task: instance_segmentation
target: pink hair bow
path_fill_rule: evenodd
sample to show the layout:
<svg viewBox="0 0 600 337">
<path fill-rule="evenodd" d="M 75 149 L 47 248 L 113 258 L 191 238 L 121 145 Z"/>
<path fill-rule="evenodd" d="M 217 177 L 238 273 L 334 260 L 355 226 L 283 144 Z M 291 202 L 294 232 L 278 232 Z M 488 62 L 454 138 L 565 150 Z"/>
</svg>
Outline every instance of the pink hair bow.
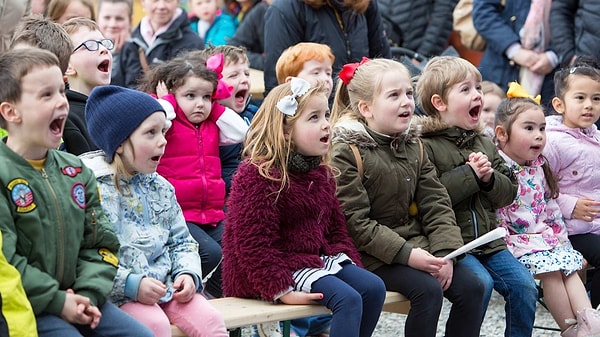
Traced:
<svg viewBox="0 0 600 337">
<path fill-rule="evenodd" d="M 353 79 L 356 69 L 361 65 L 369 61 L 370 61 L 370 59 L 366 57 L 362 57 L 361 61 L 360 62 L 345 64 L 340 72 L 338 76 L 342 81 L 345 85 L 349 85 L 350 81 Z"/>
<path fill-rule="evenodd" d="M 216 100 L 220 100 L 225 99 L 231 96 L 233 90 L 233 86 L 227 85 L 222 79 L 223 76 L 222 73 L 224 65 L 224 57 L 223 53 L 219 53 L 209 57 L 206 62 L 206 68 L 216 73 L 218 77 L 218 82 L 214 92 L 212 98 Z"/>
</svg>

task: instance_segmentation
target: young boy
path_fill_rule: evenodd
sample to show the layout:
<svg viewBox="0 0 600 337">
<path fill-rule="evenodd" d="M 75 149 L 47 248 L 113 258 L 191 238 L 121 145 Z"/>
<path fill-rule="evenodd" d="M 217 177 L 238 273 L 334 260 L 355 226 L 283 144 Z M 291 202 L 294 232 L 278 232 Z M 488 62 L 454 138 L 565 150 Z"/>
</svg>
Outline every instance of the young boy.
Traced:
<svg viewBox="0 0 600 337">
<path fill-rule="evenodd" d="M 131 34 L 133 11 L 133 5 L 132 0 L 97 0 L 98 16 L 97 22 L 99 29 L 105 37 L 113 40 L 114 46 L 112 53 L 113 59 L 111 77 L 111 83 L 118 85 L 124 83 L 120 69 L 119 55 L 124 45 L 128 40 Z"/>
<path fill-rule="evenodd" d="M 480 117 L 483 106 L 481 87 L 481 75 L 475 66 L 463 59 L 452 57 L 434 57 L 426 65 L 417 83 L 416 90 L 419 104 L 427 116 L 416 121 L 422 124 L 422 137 L 428 156 L 437 168 L 438 175 L 450 195 L 457 222 L 461 227 L 462 238 L 466 244 L 496 228 L 495 209 L 511 204 L 516 196 L 518 187 L 515 179 L 499 154 L 490 139 L 480 134 Z M 462 261 L 483 281 L 485 287 L 484 314 L 494 287 L 506 300 L 506 328 L 505 335 L 514 337 L 531 336 L 534 321 L 537 296 L 536 284 L 530 273 L 507 249 L 503 239 L 498 239 L 469 252 Z"/>
<path fill-rule="evenodd" d="M 484 102 L 481 114 L 481 124 L 483 128 L 482 133 L 483 134 L 493 139 L 495 136 L 494 125 L 495 127 L 495 117 L 497 109 L 502 100 L 506 98 L 506 95 L 502 89 L 496 84 L 490 81 L 482 81 L 481 85 L 481 89 L 483 96 L 483 102 Z"/>
<path fill-rule="evenodd" d="M 8 51 L 0 56 L 0 126 L 6 128 L 9 134 L 0 144 L 0 162 L 4 163 L 0 175 L 0 184 L 3 188 L 0 210 L 1 218 L 0 229 L 4 236 L 3 251 L 7 259 L 21 274 L 23 285 L 36 316 L 39 336 L 153 336 L 152 332 L 106 300 L 117 270 L 119 242 L 100 206 L 94 174 L 77 158 L 70 154 L 55 150 L 60 143 L 68 113 L 68 103 L 65 97 L 63 77 L 56 55 L 36 47 Z"/>
<path fill-rule="evenodd" d="M 290 81 L 292 77 L 299 77 L 305 79 L 314 85 L 318 82 L 323 82 L 327 90 L 327 96 L 329 97 L 333 89 L 332 68 L 335 58 L 329 46 L 324 44 L 308 42 L 301 42 L 286 49 L 280 56 L 276 64 L 276 76 L 279 84 Z"/>
<path fill-rule="evenodd" d="M 64 134 L 64 146 L 67 152 L 77 155 L 98 149 L 89 136 L 85 123 L 84 110 L 88 95 L 94 87 L 109 84 L 111 80 L 112 58 L 111 50 L 115 47 L 113 41 L 104 37 L 95 22 L 86 18 L 72 18 L 62 25 L 71 38 L 74 47 L 71 54 L 68 68 L 66 72 L 70 88 L 66 92 L 70 107 L 69 115 Z"/>
<path fill-rule="evenodd" d="M 189 20 L 190 18 L 190 28 L 202 38 L 206 46 L 218 46 L 227 44 L 236 31 L 237 25 L 236 20 L 231 16 L 225 13 L 220 8 L 220 3 L 216 0 L 191 0 L 187 2 L 190 10 Z"/>
</svg>

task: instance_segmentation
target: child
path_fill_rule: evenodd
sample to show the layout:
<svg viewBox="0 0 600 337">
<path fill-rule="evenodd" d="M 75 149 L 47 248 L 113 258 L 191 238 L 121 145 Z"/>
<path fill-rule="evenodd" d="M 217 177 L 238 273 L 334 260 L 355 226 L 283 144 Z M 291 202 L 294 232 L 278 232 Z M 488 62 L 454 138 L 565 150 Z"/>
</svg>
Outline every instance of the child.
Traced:
<svg viewBox="0 0 600 337">
<path fill-rule="evenodd" d="M 348 235 L 343 215 L 335 195 L 335 183 L 333 169 L 326 165 L 330 142 L 329 111 L 323 84 L 313 88 L 306 80 L 295 78 L 289 82 L 276 87 L 266 98 L 251 124 L 244 151 L 248 157 L 241 163 L 235 176 L 227 205 L 228 209 L 226 227 L 223 236 L 223 289 L 227 296 L 261 298 L 267 301 L 291 304 L 307 304 L 316 303 L 327 307 L 333 311 L 330 332 L 331 337 L 371 336 L 378 320 L 385 296 L 385 286 L 377 276 L 359 267 L 360 257 Z"/>
<path fill-rule="evenodd" d="M 572 323 L 576 317 L 584 316 L 592 328 L 584 335 L 589 336 L 600 333 L 600 316 L 595 315 L 583 284 L 577 273 L 582 267 L 583 258 L 580 253 L 574 250 L 568 240 L 566 228 L 556 200 L 558 193 L 557 182 L 541 153 L 546 142 L 545 128 L 546 124 L 544 113 L 540 105 L 530 98 L 515 96 L 512 93 L 519 84 L 512 82 L 507 93 L 510 98 L 501 103 L 497 112 L 496 136 L 500 153 L 516 176 L 519 183 L 519 191 L 513 203 L 498 210 L 497 214 L 499 226 L 506 228 L 509 234 L 505 239 L 509 250 L 533 275 L 537 275 L 543 285 L 545 303 L 562 331 L 562 336 L 583 336 L 581 329 Z"/>
<path fill-rule="evenodd" d="M 23 288 L 19 271 L 7 261 L 2 251 L 0 250 L 0 292 L 1 296 L 0 305 L 0 336 L 24 336 L 37 337 L 36 323 L 32 308 Z M 2 247 L 2 234 L 0 231 L 0 248 Z"/>
<path fill-rule="evenodd" d="M 312 85 L 316 85 L 319 80 L 325 84 L 327 97 L 329 97 L 333 89 L 332 66 L 335 59 L 330 47 L 324 44 L 308 42 L 301 42 L 286 49 L 279 57 L 276 64 L 276 76 L 279 85 L 288 81 L 293 77 L 299 77 L 309 81 Z"/>
<path fill-rule="evenodd" d="M 129 41 L 124 47 L 120 56 L 120 69 L 122 73 L 123 83 L 113 83 L 132 88 L 137 87 L 145 72 L 154 66 L 165 62 L 185 51 L 203 49 L 204 45 L 202 39 L 190 29 L 187 14 L 183 9 L 179 7 L 180 0 L 157 1 L 153 0 L 142 0 L 141 5 L 146 15 L 141 19 L 139 24 L 132 33 Z"/>
<path fill-rule="evenodd" d="M 121 51 L 124 45 L 128 40 L 131 34 L 133 7 L 132 0 L 98 0 L 98 17 L 97 21 L 99 29 L 106 38 L 113 40 L 114 46 L 112 53 L 113 59 L 111 75 L 111 83 L 122 84 L 124 80 L 118 76 L 121 76 L 119 57 Z"/>
<path fill-rule="evenodd" d="M 70 109 L 64 136 L 64 147 L 67 152 L 77 155 L 98 149 L 90 137 L 85 124 L 84 111 L 87 98 L 93 88 L 97 86 L 110 84 L 111 79 L 112 57 L 111 51 L 114 47 L 113 41 L 104 37 L 95 22 L 86 18 L 74 18 L 62 25 L 70 36 L 74 47 L 66 74 L 68 78 L 69 86 L 67 93 Z"/>
<path fill-rule="evenodd" d="M 513 175 L 489 138 L 481 135 L 478 131 L 480 127 L 480 114 L 482 109 L 481 74 L 469 61 L 455 57 L 434 57 L 428 62 L 418 80 L 416 90 L 419 104 L 427 116 L 418 119 L 423 128 L 423 141 L 428 155 L 436 168 L 438 177 L 449 193 L 457 223 L 461 226 L 462 239 L 467 243 L 496 228 L 495 213 L 497 209 L 511 204 L 515 198 L 518 186 Z M 538 293 L 534 279 L 529 272 L 507 249 L 503 240 L 499 239 L 468 252 L 462 262 L 483 281 L 485 289 L 483 307 L 485 312 L 494 287 L 506 300 L 506 323 L 505 336 L 531 336 L 535 317 L 535 307 Z"/>
<path fill-rule="evenodd" d="M 174 107 L 176 116 L 171 127 L 166 134 L 167 144 L 164 155 L 156 171 L 174 185 L 178 202 L 182 207 L 184 216 L 191 234 L 198 243 L 204 277 L 209 279 L 205 289 L 211 296 L 221 297 L 220 263 L 222 256 L 220 243 L 223 229 L 225 188 L 221 173 L 219 154 L 219 146 L 238 143 L 242 141 L 248 126 L 235 112 L 220 105 L 216 101 L 229 95 L 229 88 L 222 84 L 218 86 L 218 78 L 223 65 L 223 55 L 219 54 L 207 60 L 203 60 L 185 55 L 175 58 L 164 64 L 156 66 L 148 75 L 144 85 L 145 90 L 150 91 L 160 82 L 164 82 L 169 93 L 162 97 Z"/>
<path fill-rule="evenodd" d="M 63 77 L 56 56 L 45 50 L 30 48 L 8 51 L 0 56 L 0 112 L 2 116 L 0 123 L 10 133 L 0 144 L 0 161 L 4 163 L 0 175 L 0 184 L 4 186 L 1 229 L 4 236 L 3 251 L 8 261 L 19 270 L 36 318 L 38 336 L 153 336 L 151 331 L 106 300 L 117 271 L 119 242 L 102 210 L 93 173 L 77 158 L 69 154 L 54 150 L 60 143 L 68 111 L 68 104 L 65 97 Z"/>
<path fill-rule="evenodd" d="M 63 24 L 70 19 L 79 17 L 86 18 L 95 21 L 95 16 L 94 9 L 95 5 L 92 0 L 49 0 L 44 11 L 44 16 L 57 23 Z"/>
<path fill-rule="evenodd" d="M 221 314 L 197 291 L 202 289 L 202 274 L 197 244 L 189 233 L 180 208 L 175 198 L 173 186 L 155 172 L 165 148 L 166 140 L 164 136 L 166 119 L 163 107 L 148 94 L 116 86 L 104 86 L 93 89 L 86 107 L 86 120 L 91 135 L 104 153 L 95 163 L 103 209 L 109 218 L 121 243 L 119 268 L 111 294 L 111 300 L 127 312 L 151 328 L 157 336 L 170 336 L 171 323 L 177 326 L 189 336 L 228 336 Z M 192 321 L 185 317 L 197 317 Z"/>
<path fill-rule="evenodd" d="M 251 86 L 250 78 L 249 61 L 244 48 L 228 45 L 221 45 L 223 46 L 209 47 L 198 53 L 190 53 L 190 57 L 197 57 L 205 59 L 217 54 L 223 54 L 224 60 L 222 75 L 222 82 L 231 87 L 232 91 L 231 95 L 226 98 L 219 100 L 220 104 L 235 111 L 249 125 L 256 112 L 259 108 L 251 102 L 251 96 L 250 92 Z M 231 180 L 240 162 L 242 144 L 232 144 L 234 145 L 221 146 L 219 150 L 219 155 L 221 162 L 222 177 L 225 182 L 226 194 L 228 196 L 231 185 Z"/>
<path fill-rule="evenodd" d="M 502 100 L 504 99 L 504 93 L 500 87 L 496 84 L 490 81 L 482 81 L 481 85 L 481 89 L 483 96 L 483 107 L 480 118 L 482 127 L 482 134 L 491 138 L 495 138 L 494 124 L 495 126 L 495 116 L 497 108 Z"/>
<path fill-rule="evenodd" d="M 229 15 L 224 13 L 220 10 L 217 0 L 189 0 L 188 5 L 191 12 L 189 16 L 190 20 L 190 28 L 202 38 L 205 44 L 209 46 L 218 46 L 227 44 L 229 39 L 233 36 L 236 30 L 237 26 L 234 18 Z"/>
<path fill-rule="evenodd" d="M 588 58 L 579 57 L 572 66 L 557 71 L 555 78 L 556 96 L 552 100 L 552 105 L 559 115 L 547 117 L 547 132 L 548 140 L 544 152 L 551 170 L 559 179 L 560 194 L 557 200 L 565 220 L 570 240 L 574 248 L 580 252 L 590 265 L 596 267 L 600 266 L 600 197 L 598 191 L 600 180 L 597 176 L 597 171 L 600 166 L 600 158 L 598 154 L 600 147 L 600 134 L 594 124 L 600 118 L 600 71 L 596 63 Z M 600 272 L 595 272 L 590 283 L 591 301 L 593 306 L 600 305 Z"/>
<path fill-rule="evenodd" d="M 407 296 L 411 303 L 411 309 L 406 320 L 404 336 L 436 336 L 436 325 L 430 323 L 438 321 L 444 296 L 454 303 L 446 327 L 445 336 L 479 336 L 481 321 L 472 318 L 482 316 L 483 284 L 461 261 L 446 261 L 441 258 L 464 244 L 456 223 L 447 192 L 436 176 L 434 167 L 424 154 L 421 143 L 410 126 L 415 107 L 412 84 L 408 70 L 399 62 L 383 59 L 364 60 L 360 63 L 348 64 L 342 68 L 334 102 L 334 131 L 332 164 L 342 172 L 337 177 L 337 194 L 346 218 L 350 234 L 362 256 L 362 261 L 366 268 L 382 278 L 388 290 L 397 291 Z"/>
</svg>

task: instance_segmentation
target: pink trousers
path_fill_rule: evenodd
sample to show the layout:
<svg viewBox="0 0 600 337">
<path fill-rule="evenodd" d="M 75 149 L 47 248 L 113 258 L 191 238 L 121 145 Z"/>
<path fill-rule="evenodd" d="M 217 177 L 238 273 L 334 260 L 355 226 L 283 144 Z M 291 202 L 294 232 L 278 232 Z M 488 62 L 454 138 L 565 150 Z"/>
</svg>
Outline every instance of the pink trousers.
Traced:
<svg viewBox="0 0 600 337">
<path fill-rule="evenodd" d="M 227 337 L 228 333 L 221 313 L 212 306 L 207 299 L 200 294 L 195 294 L 191 301 L 184 303 L 180 303 L 174 300 L 166 303 L 151 305 L 147 305 L 137 302 L 130 302 L 119 307 L 145 325 L 152 329 L 156 337 L 171 337 L 171 324 L 176 326 L 190 337 Z"/>
</svg>

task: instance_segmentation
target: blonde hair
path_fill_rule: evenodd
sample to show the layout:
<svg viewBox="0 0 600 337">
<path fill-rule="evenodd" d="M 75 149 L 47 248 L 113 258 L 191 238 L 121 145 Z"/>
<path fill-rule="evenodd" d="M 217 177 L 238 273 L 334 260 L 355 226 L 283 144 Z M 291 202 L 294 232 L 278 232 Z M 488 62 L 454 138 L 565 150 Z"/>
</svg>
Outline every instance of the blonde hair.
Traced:
<svg viewBox="0 0 600 337">
<path fill-rule="evenodd" d="M 74 1 L 78 1 L 88 8 L 91 14 L 91 20 L 96 20 L 95 13 L 94 2 L 91 0 L 50 0 L 47 4 L 43 15 L 53 21 L 57 21 L 65 12 L 70 3 Z"/>
<path fill-rule="evenodd" d="M 121 181 L 123 179 L 127 179 L 132 178 L 133 174 L 127 170 L 123 161 L 122 154 L 115 152 L 113 160 L 109 165 L 113 171 L 113 182 L 118 192 L 122 194 L 128 194 L 128 189 L 127 191 L 126 186 L 122 186 Z M 123 146 L 130 146 L 132 151 L 133 156 L 135 157 L 135 150 L 131 143 L 129 136 L 123 144 Z"/>
<path fill-rule="evenodd" d="M 311 88 L 303 95 L 295 98 L 298 103 L 297 109 L 294 116 L 285 115 L 275 105 L 286 96 L 292 95 L 291 83 L 284 83 L 271 90 L 252 120 L 245 141 L 245 146 L 243 152 L 250 162 L 257 166 L 261 176 L 274 181 L 281 181 L 280 193 L 289 182 L 289 174 L 287 164 L 290 153 L 293 149 L 291 130 L 296 122 L 301 116 L 310 98 L 317 95 L 326 95 L 325 86 L 321 83 Z M 323 157 L 322 162 L 328 162 L 329 153 Z"/>
<path fill-rule="evenodd" d="M 503 89 L 495 83 L 490 81 L 482 81 L 481 84 L 481 90 L 483 95 L 492 94 L 497 96 L 503 99 L 507 97 Z"/>
<path fill-rule="evenodd" d="M 311 42 L 301 42 L 286 49 L 279 57 L 276 64 L 276 75 L 278 83 L 284 83 L 289 76 L 295 77 L 301 72 L 304 66 L 305 62 L 312 60 L 323 62 L 328 59 L 333 65 L 335 58 L 330 47 L 324 44 Z"/>
<path fill-rule="evenodd" d="M 100 30 L 96 22 L 88 18 L 78 17 L 74 18 L 71 18 L 61 25 L 69 35 L 69 36 L 79 31 L 79 29 L 83 27 L 88 29 L 90 31 L 100 31 Z"/>
<path fill-rule="evenodd" d="M 339 80 L 337 86 L 332 109 L 331 124 L 334 125 L 341 116 L 348 114 L 352 114 L 354 118 L 366 122 L 358 109 L 359 101 L 372 102 L 373 98 L 381 91 L 381 84 L 383 79 L 383 75 L 391 71 L 398 71 L 405 72 L 410 79 L 410 74 L 407 68 L 399 62 L 390 59 L 379 58 L 368 61 L 358 66 L 355 71 L 353 77 L 347 86 L 343 81 Z"/>
<path fill-rule="evenodd" d="M 435 95 L 439 95 L 445 103 L 448 101 L 448 95 L 451 88 L 454 84 L 464 81 L 470 76 L 474 76 L 479 81 L 483 80 L 481 74 L 477 68 L 467 60 L 458 57 L 446 56 L 438 56 L 431 59 L 426 65 L 418 79 L 416 87 L 416 94 L 419 106 L 428 115 L 440 119 L 439 111 L 432 105 L 431 98 Z"/>
</svg>

